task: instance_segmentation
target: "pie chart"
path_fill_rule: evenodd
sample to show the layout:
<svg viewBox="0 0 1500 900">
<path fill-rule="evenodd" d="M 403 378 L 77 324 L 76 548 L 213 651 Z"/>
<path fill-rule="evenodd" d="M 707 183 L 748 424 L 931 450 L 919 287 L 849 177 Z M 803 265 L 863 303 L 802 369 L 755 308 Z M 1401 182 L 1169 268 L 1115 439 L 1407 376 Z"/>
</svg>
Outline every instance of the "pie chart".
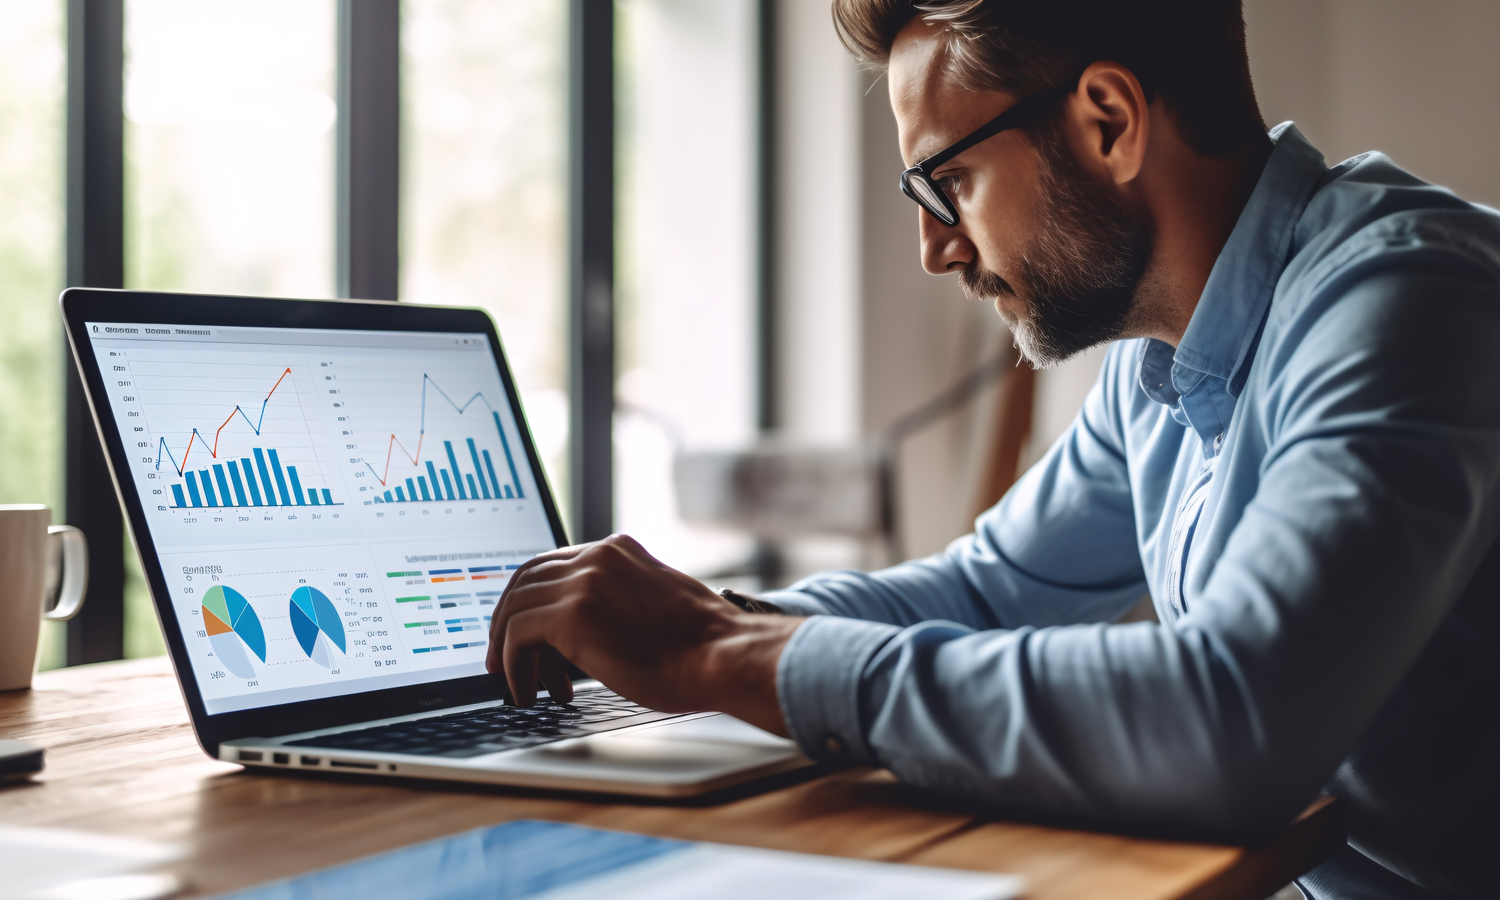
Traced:
<svg viewBox="0 0 1500 900">
<path fill-rule="evenodd" d="M 254 656 L 265 663 L 267 648 L 265 635 L 257 612 L 242 595 L 231 588 L 215 585 L 208 590 L 202 602 L 202 615 L 206 632 L 216 657 L 233 674 L 246 679 L 256 677 L 254 665 L 245 651 L 247 647 Z"/>
<path fill-rule="evenodd" d="M 311 660 L 326 668 L 331 668 L 335 662 L 329 643 L 341 653 L 346 653 L 345 632 L 337 609 L 323 593 L 310 586 L 303 586 L 294 591 L 291 598 L 289 612 L 292 627 L 298 643 Z"/>
</svg>

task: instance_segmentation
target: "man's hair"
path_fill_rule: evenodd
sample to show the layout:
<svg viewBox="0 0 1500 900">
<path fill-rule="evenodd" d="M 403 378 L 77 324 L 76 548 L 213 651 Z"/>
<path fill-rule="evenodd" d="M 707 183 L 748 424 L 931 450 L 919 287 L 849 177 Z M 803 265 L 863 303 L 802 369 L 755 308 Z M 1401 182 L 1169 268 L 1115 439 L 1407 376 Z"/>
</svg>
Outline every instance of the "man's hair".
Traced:
<svg viewBox="0 0 1500 900">
<path fill-rule="evenodd" d="M 1158 95 L 1168 104 L 1186 141 L 1197 153 L 1230 157 L 1266 139 L 1265 127 L 1254 95 L 1246 49 L 1241 0 L 833 0 L 834 24 L 845 47 L 864 63 L 885 67 L 897 34 L 918 15 L 946 27 L 946 69 L 959 85 L 973 90 L 1000 90 L 1020 98 L 1050 87 L 1072 86 L 1088 65 L 1105 59 L 1125 66 L 1138 78 L 1149 100 Z"/>
</svg>

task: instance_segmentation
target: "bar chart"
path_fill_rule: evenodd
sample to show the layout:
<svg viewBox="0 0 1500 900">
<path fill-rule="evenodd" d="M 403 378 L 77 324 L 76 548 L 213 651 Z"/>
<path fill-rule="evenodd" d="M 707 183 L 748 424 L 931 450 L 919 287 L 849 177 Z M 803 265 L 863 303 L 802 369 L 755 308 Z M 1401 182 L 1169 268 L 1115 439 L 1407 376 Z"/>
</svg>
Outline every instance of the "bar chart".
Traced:
<svg viewBox="0 0 1500 900">
<path fill-rule="evenodd" d="M 473 437 L 463 438 L 470 470 L 464 471 L 451 440 L 442 441 L 448 468 L 437 467 L 430 458 L 424 462 L 426 475 L 406 476 L 404 483 L 385 489 L 373 499 L 373 503 L 391 503 L 507 499 L 523 499 L 525 495 L 518 476 L 513 455 L 497 413 L 492 413 L 503 452 L 506 478 L 501 480 L 489 449 L 479 449 Z"/>
<path fill-rule="evenodd" d="M 305 487 L 295 465 L 283 467 L 277 449 L 253 448 L 254 465 L 249 457 L 212 463 L 209 469 L 182 470 L 183 482 L 171 485 L 175 508 L 341 506 L 329 488 Z"/>
</svg>

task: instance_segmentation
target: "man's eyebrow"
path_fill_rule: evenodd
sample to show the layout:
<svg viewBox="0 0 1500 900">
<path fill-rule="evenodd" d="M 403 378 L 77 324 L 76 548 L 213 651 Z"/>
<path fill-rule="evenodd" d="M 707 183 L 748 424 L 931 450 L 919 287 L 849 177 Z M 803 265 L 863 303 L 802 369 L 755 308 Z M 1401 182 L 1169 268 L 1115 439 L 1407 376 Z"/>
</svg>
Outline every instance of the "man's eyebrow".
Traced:
<svg viewBox="0 0 1500 900">
<path fill-rule="evenodd" d="M 918 142 L 912 165 L 916 165 L 952 146 L 953 141 L 949 141 L 939 138 L 925 138 Z"/>
<path fill-rule="evenodd" d="M 935 155 L 944 151 L 966 137 L 970 132 L 963 131 L 954 134 L 936 135 L 931 134 L 925 135 L 917 140 L 916 147 L 915 160 L 911 165 L 916 165 Z"/>
<path fill-rule="evenodd" d="M 924 142 L 914 154 L 914 161 L 911 165 L 917 165 L 939 152 L 947 145 L 939 145 L 934 142 Z"/>
</svg>

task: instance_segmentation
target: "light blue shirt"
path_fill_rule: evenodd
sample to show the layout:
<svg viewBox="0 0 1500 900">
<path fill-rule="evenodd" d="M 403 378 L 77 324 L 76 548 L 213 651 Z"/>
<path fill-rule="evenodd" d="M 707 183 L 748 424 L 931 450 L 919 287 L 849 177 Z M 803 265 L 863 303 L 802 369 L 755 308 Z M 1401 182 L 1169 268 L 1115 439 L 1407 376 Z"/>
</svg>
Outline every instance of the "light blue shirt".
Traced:
<svg viewBox="0 0 1500 900">
<path fill-rule="evenodd" d="M 1369 897 L 1390 873 L 1460 896 L 1500 896 L 1500 878 L 1481 862 L 1500 844 L 1500 380 L 1500 216 L 1414 178 L 1377 153 L 1332 167 L 1289 123 L 1271 132 L 1276 147 L 1213 270 L 1179 348 L 1148 338 L 1111 345 L 1096 384 L 1071 428 L 974 529 L 939 555 L 876 572 L 820 574 L 765 598 L 811 618 L 797 630 L 779 661 L 779 700 L 793 736 L 810 756 L 887 766 L 905 781 L 978 798 L 1007 814 L 1238 842 L 1260 840 L 1282 828 L 1325 788 L 1342 799 L 1365 873 L 1328 875 L 1321 896 L 1342 896 L 1341 878 Z M 1161 622 L 1109 625 L 1149 592 Z"/>
</svg>

